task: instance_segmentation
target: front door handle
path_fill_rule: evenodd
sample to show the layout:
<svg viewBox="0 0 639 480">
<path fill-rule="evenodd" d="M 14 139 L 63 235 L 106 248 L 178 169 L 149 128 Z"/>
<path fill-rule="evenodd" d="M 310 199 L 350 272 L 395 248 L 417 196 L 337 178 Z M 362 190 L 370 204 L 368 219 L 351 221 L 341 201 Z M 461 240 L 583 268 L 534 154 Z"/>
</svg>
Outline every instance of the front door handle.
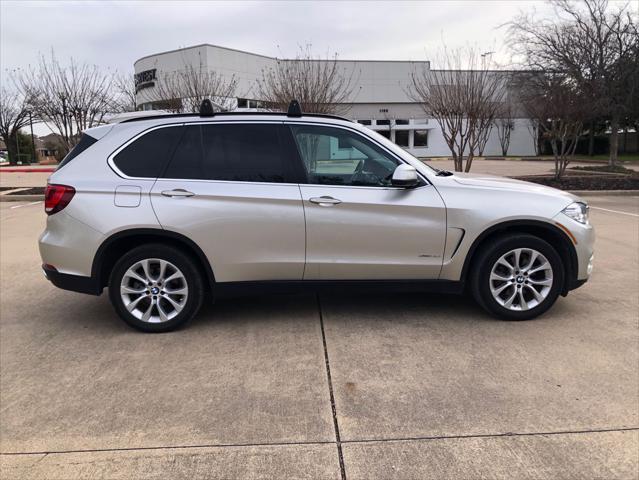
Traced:
<svg viewBox="0 0 639 480">
<path fill-rule="evenodd" d="M 317 204 L 321 206 L 328 206 L 337 205 L 341 203 L 342 203 L 342 201 L 329 196 L 323 196 L 321 197 L 317 197 L 311 198 L 308 200 L 312 203 L 313 203 Z"/>
<path fill-rule="evenodd" d="M 174 189 L 172 190 L 166 190 L 161 192 L 162 195 L 168 197 L 175 197 L 179 198 L 190 197 L 195 195 L 194 193 L 183 189 Z"/>
</svg>

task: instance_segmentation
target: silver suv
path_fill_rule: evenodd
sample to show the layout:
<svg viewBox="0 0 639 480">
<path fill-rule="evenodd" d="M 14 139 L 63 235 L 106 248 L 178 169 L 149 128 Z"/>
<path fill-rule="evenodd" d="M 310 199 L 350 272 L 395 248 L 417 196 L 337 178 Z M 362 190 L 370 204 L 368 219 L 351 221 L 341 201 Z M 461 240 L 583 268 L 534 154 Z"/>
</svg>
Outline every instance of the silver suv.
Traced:
<svg viewBox="0 0 639 480">
<path fill-rule="evenodd" d="M 483 308 L 496 317 L 511 320 L 531 319 L 546 311 L 558 298 L 586 282 L 592 269 L 594 235 L 585 203 L 571 194 L 513 179 L 445 172 L 428 166 L 372 130 L 337 116 L 302 114 L 294 108 L 287 113 L 214 113 L 205 107 L 199 114 L 140 117 L 89 129 L 48 180 L 45 204 L 48 222 L 39 243 L 45 276 L 59 288 L 99 295 L 106 286 L 115 309 L 127 324 L 147 332 L 169 331 L 194 318 L 206 296 L 217 297 L 241 289 L 366 285 L 387 288 L 403 284 L 437 292 L 460 293 L 468 289 Z"/>
</svg>

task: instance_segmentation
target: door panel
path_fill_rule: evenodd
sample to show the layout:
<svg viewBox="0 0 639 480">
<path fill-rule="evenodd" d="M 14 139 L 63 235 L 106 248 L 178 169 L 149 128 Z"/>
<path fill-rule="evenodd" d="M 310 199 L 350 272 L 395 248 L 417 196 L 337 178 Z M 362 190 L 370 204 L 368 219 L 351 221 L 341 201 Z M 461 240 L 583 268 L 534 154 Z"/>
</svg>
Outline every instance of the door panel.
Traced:
<svg viewBox="0 0 639 480">
<path fill-rule="evenodd" d="M 281 123 L 244 123 L 205 122 L 185 125 L 183 134 L 167 167 L 152 189 L 151 200 L 159 222 L 164 228 L 182 233 L 197 243 L 209 259 L 217 282 L 269 280 L 301 280 L 303 276 L 305 253 L 305 227 L 304 214 L 299 187 L 291 178 L 291 161 L 282 138 L 284 128 Z"/>
<path fill-rule="evenodd" d="M 445 240 L 445 208 L 442 200 L 433 187 L 428 185 L 413 189 L 352 187 L 324 185 L 300 185 L 306 217 L 307 237 L 306 266 L 304 279 L 338 279 L 342 280 L 383 279 L 437 279 L 441 269 Z M 324 203 L 322 197 L 328 197 Z"/>
<path fill-rule="evenodd" d="M 290 184 L 276 184 L 159 179 L 152 189 L 151 200 L 159 222 L 163 228 L 183 234 L 198 244 L 210 261 L 217 282 L 265 280 L 302 280 L 305 256 L 305 231 L 304 214 L 298 186 Z M 181 190 L 192 193 L 192 196 L 166 196 L 161 193 Z"/>
</svg>

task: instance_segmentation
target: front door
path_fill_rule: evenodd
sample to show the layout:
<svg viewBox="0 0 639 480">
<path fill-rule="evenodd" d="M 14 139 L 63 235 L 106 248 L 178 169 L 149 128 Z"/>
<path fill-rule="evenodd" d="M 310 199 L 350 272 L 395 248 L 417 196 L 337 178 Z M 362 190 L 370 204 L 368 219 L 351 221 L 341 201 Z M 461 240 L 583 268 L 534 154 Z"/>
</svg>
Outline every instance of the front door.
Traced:
<svg viewBox="0 0 639 480">
<path fill-rule="evenodd" d="M 392 187 L 391 182 L 392 173 L 400 161 L 380 146 L 354 131 L 337 127 L 298 124 L 290 125 L 307 177 L 307 183 L 300 185 L 306 219 L 306 264 L 304 279 L 340 280 L 387 279 L 437 279 L 441 269 L 445 238 L 445 205 L 434 187 L 425 181 L 419 187 L 407 189 Z"/>
</svg>

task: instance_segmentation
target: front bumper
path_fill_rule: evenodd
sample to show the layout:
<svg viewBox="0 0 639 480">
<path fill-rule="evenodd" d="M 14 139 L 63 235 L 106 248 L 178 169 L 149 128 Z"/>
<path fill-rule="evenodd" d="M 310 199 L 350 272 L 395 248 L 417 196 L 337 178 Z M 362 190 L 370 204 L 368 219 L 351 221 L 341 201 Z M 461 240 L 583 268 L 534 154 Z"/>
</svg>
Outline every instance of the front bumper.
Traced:
<svg viewBox="0 0 639 480">
<path fill-rule="evenodd" d="M 589 278 L 593 270 L 594 252 L 595 232 L 593 227 L 589 224 L 584 225 L 568 217 L 562 213 L 560 213 L 552 219 L 562 230 L 569 232 L 577 257 L 577 270 L 574 282 L 576 286 L 571 285 L 569 289 L 573 289 L 584 284 Z"/>
</svg>

